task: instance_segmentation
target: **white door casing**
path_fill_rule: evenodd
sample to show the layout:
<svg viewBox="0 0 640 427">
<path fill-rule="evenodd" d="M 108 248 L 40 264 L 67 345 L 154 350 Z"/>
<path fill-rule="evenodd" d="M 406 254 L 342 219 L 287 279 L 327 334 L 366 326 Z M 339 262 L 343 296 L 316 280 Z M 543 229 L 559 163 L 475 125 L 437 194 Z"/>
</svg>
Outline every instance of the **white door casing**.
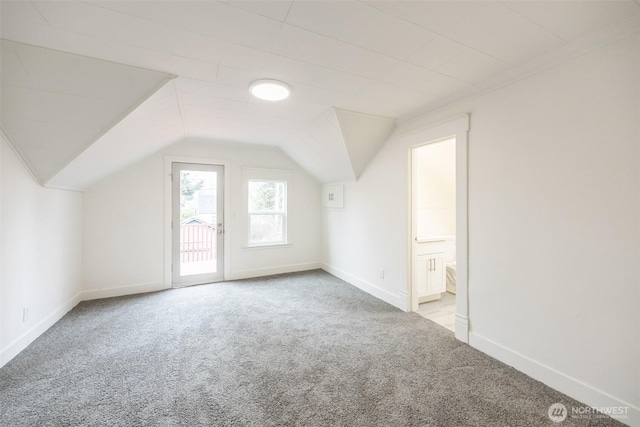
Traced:
<svg viewBox="0 0 640 427">
<path fill-rule="evenodd" d="M 413 210 L 413 202 L 415 195 L 415 190 L 413 183 L 413 148 L 452 137 L 456 138 L 456 272 L 456 300 L 455 335 L 458 340 L 469 343 L 469 306 L 468 291 L 469 283 L 468 263 L 469 257 L 468 236 L 468 137 L 470 118 L 468 113 L 454 118 L 416 128 L 407 126 L 408 130 L 399 132 L 397 139 L 408 144 L 408 171 L 407 178 L 409 191 L 408 196 L 408 252 L 407 311 L 417 311 L 418 299 L 418 292 L 415 279 L 415 265 L 417 249 L 417 243 L 415 239 L 416 219 Z"/>
<path fill-rule="evenodd" d="M 172 183 L 171 202 L 172 217 L 171 222 L 172 230 L 171 234 L 172 270 L 171 283 L 173 287 L 222 281 L 224 277 L 224 166 L 217 165 L 172 162 L 171 179 Z"/>
</svg>

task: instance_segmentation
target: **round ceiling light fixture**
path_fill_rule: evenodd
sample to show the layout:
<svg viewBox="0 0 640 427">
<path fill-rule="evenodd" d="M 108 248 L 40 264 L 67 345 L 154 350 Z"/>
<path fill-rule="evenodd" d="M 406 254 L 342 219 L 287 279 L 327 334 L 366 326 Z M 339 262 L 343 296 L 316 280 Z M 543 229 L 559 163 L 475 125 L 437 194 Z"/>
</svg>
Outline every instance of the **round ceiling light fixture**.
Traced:
<svg viewBox="0 0 640 427">
<path fill-rule="evenodd" d="M 250 84 L 249 88 L 252 95 L 260 99 L 271 101 L 279 101 L 288 97 L 290 93 L 290 87 L 286 84 L 277 80 L 267 79 L 261 79 L 255 81 Z"/>
</svg>

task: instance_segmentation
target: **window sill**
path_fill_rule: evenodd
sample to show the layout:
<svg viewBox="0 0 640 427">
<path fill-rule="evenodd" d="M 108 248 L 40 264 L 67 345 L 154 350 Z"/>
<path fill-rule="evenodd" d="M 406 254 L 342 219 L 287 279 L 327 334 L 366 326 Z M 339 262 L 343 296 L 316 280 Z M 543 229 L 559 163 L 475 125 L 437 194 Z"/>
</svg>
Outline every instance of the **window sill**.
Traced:
<svg viewBox="0 0 640 427">
<path fill-rule="evenodd" d="M 272 244 L 263 244 L 247 245 L 242 247 L 242 250 L 256 250 L 274 248 L 283 248 L 290 247 L 293 245 L 290 243 L 274 243 Z"/>
</svg>

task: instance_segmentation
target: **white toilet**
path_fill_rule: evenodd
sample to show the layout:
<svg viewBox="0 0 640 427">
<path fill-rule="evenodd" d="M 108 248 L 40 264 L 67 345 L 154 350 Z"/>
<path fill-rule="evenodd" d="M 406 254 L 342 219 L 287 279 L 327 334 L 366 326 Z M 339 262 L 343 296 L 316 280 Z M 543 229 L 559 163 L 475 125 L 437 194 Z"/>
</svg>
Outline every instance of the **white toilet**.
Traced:
<svg viewBox="0 0 640 427">
<path fill-rule="evenodd" d="M 446 262 L 446 291 L 453 294 L 456 294 L 456 261 Z"/>
</svg>

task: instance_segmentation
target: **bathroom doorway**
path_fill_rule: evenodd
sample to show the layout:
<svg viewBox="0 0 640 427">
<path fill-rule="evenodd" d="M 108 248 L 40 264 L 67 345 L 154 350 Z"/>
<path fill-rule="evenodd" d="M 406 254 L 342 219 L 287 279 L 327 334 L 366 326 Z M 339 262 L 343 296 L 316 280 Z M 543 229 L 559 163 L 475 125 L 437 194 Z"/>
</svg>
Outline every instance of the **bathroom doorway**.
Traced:
<svg viewBox="0 0 640 427">
<path fill-rule="evenodd" d="M 412 265 L 411 271 L 412 291 L 412 310 L 454 332 L 456 320 L 456 224 L 457 220 L 456 201 L 456 138 L 452 136 L 411 148 L 411 167 Z"/>
</svg>

